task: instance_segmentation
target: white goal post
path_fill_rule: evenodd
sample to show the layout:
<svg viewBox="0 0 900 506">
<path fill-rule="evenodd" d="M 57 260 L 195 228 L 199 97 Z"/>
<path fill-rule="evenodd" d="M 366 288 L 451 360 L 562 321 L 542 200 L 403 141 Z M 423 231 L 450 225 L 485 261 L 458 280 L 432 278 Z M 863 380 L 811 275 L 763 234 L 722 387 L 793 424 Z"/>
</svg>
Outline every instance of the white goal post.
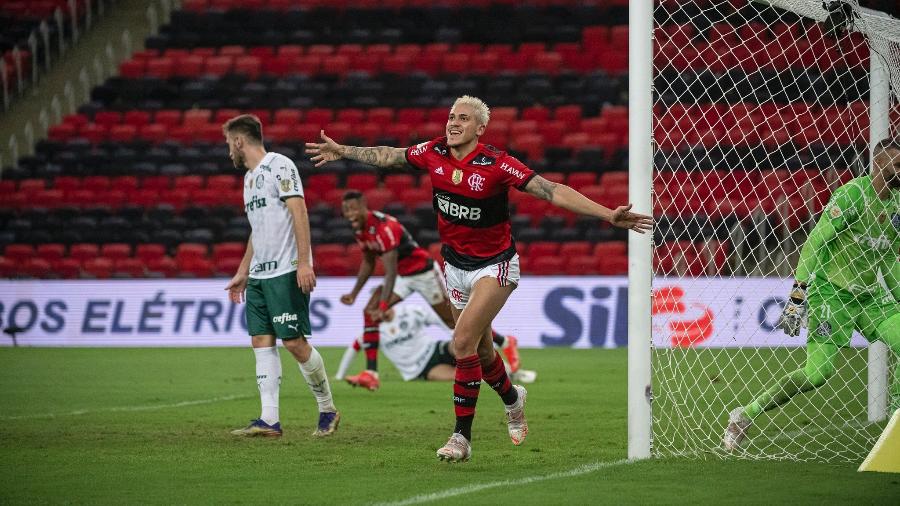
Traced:
<svg viewBox="0 0 900 506">
<path fill-rule="evenodd" d="M 727 456 L 717 447 L 727 420 L 727 409 L 802 363 L 805 337 L 787 338 L 771 325 L 787 295 L 799 250 L 831 192 L 850 177 L 868 174 L 872 145 L 900 131 L 900 21 L 886 14 L 860 7 L 857 0 L 841 1 L 852 9 L 847 32 L 832 39 L 826 52 L 821 52 L 829 13 L 821 0 L 752 0 L 755 10 L 744 7 L 744 0 L 631 0 L 629 12 L 629 198 L 639 213 L 653 209 L 659 227 L 655 237 L 629 233 L 628 458 L 641 459 L 656 456 Z M 741 458 L 833 461 L 862 459 L 877 437 L 888 410 L 891 351 L 880 341 L 865 348 L 858 338 L 840 357 L 836 380 L 846 387 L 823 388 L 819 400 L 799 402 L 796 409 L 754 429 L 762 434 Z M 665 305 L 680 305 L 682 312 L 700 311 L 704 302 L 709 306 L 699 329 L 685 330 L 677 319 L 656 320 Z M 744 188 L 772 190 L 769 196 L 743 198 Z M 737 325 L 750 319 L 758 320 L 765 332 Z M 802 65 L 818 67 L 816 72 L 805 73 Z M 700 293 L 711 300 L 690 299 Z"/>
</svg>

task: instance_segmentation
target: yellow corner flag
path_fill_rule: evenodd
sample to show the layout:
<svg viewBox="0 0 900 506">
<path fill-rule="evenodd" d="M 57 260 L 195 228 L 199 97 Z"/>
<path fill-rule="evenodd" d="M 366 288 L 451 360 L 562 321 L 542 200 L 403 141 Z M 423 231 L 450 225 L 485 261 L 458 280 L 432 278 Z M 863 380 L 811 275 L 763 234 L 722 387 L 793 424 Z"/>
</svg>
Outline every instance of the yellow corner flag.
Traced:
<svg viewBox="0 0 900 506">
<path fill-rule="evenodd" d="M 871 451 L 857 471 L 868 471 L 881 472 L 900 473 L 900 410 L 896 410 Z"/>
</svg>

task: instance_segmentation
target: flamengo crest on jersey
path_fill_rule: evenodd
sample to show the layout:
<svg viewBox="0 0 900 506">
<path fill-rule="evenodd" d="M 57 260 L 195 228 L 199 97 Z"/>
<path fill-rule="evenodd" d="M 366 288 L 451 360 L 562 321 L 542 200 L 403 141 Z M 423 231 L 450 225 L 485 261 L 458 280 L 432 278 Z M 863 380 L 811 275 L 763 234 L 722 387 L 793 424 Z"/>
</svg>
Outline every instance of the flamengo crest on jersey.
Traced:
<svg viewBox="0 0 900 506">
<path fill-rule="evenodd" d="M 243 195 L 245 211 L 252 229 L 251 240 L 254 252 L 250 267 L 250 277 L 258 279 L 272 278 L 296 270 L 297 266 L 297 247 L 293 229 L 293 220 L 284 200 L 291 197 L 303 197 L 303 189 L 298 170 L 293 162 L 281 154 L 269 152 L 263 158 L 259 165 L 245 174 Z"/>
<path fill-rule="evenodd" d="M 442 254 L 448 263 L 464 270 L 473 270 L 511 258 L 515 253 L 515 246 L 512 238 L 508 206 L 508 192 L 510 187 L 522 190 L 536 174 L 515 158 L 491 146 L 478 144 L 475 150 L 462 160 L 455 160 L 443 137 L 407 148 L 406 159 L 413 166 L 429 172 L 433 190 L 433 206 L 438 216 L 438 229 L 443 245 Z"/>
</svg>

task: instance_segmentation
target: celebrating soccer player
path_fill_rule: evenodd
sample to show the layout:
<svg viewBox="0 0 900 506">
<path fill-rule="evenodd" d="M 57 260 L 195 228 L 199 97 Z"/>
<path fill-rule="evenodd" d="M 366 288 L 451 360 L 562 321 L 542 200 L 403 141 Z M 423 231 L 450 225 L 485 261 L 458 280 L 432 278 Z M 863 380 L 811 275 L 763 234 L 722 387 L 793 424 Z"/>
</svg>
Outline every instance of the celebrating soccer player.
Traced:
<svg viewBox="0 0 900 506">
<path fill-rule="evenodd" d="M 431 325 L 449 329 L 445 322 L 423 307 L 415 304 L 402 304 L 386 310 L 378 325 L 380 332 L 381 344 L 380 348 L 398 370 L 405 381 L 420 379 L 432 381 L 452 381 L 455 377 L 455 359 L 449 346 L 451 342 L 443 340 L 436 341 L 424 333 L 425 328 Z M 347 347 L 336 374 L 337 379 L 343 378 L 356 353 L 365 346 L 364 336 L 360 336 Z M 511 380 L 529 384 L 536 379 L 535 371 L 520 369 L 514 371 L 507 365 Z M 365 384 L 350 382 L 357 385 L 375 389 Z"/>
<path fill-rule="evenodd" d="M 309 312 L 310 293 L 317 282 L 312 268 L 309 224 L 302 185 L 295 164 L 285 156 L 264 150 L 261 123 L 256 116 L 242 115 L 225 122 L 223 129 L 229 149 L 229 155 L 235 167 L 246 171 L 244 178 L 244 203 L 251 229 L 251 236 L 238 271 L 226 287 L 234 304 L 246 299 L 246 320 L 256 358 L 256 376 L 262 404 L 261 416 L 244 428 L 233 431 L 234 435 L 279 437 L 283 434 L 279 419 L 279 391 L 282 373 L 275 338 L 281 339 L 284 346 L 298 361 L 301 372 L 318 403 L 319 415 L 315 436 L 328 436 L 337 429 L 341 417 L 334 405 L 323 360 L 319 352 L 307 342 L 311 335 Z"/>
<path fill-rule="evenodd" d="M 795 282 L 777 326 L 791 336 L 797 336 L 808 321 L 806 366 L 784 376 L 749 404 L 731 411 L 723 440 L 724 447 L 730 451 L 738 448 L 754 418 L 764 412 L 787 403 L 793 396 L 820 387 L 835 372 L 834 359 L 840 348 L 848 346 L 854 330 L 858 330 L 868 341 L 881 340 L 896 354 L 900 354 L 900 201 L 900 143 L 886 139 L 875 146 L 872 175 L 856 178 L 836 190 L 802 249 L 795 275 Z M 898 363 L 891 389 L 892 409 L 900 409 L 900 363 Z M 880 272 L 890 292 L 886 294 L 877 280 Z"/>
<path fill-rule="evenodd" d="M 452 341 L 456 362 L 453 395 L 457 424 L 447 444 L 437 451 L 438 458 L 451 461 L 465 461 L 471 457 L 471 428 L 482 378 L 500 395 L 506 407 L 508 431 L 513 444 L 520 445 L 525 439 L 528 429 L 524 413 L 526 389 L 511 384 L 501 358 L 494 350 L 491 338 L 491 323 L 519 282 L 519 262 L 511 232 L 508 207 L 508 191 L 510 187 L 525 191 L 570 211 L 605 219 L 617 226 L 641 232 L 651 229 L 652 217 L 630 212 L 630 205 L 612 210 L 594 202 L 566 185 L 553 183 L 537 175 L 518 160 L 504 152 L 478 142 L 489 122 L 489 108 L 479 98 L 464 96 L 457 99 L 450 110 L 444 136 L 408 148 L 344 146 L 338 144 L 321 132 L 322 142 L 305 144 L 317 167 L 343 157 L 384 168 L 399 168 L 408 164 L 429 173 L 433 189 L 433 206 L 438 215 L 438 230 L 443 243 L 442 252 L 446 264 L 445 272 L 455 323 Z"/>
<path fill-rule="evenodd" d="M 379 323 L 387 309 L 416 292 L 428 302 L 447 327 L 453 328 L 454 321 L 444 290 L 444 283 L 442 273 L 427 251 L 420 247 L 403 225 L 395 218 L 382 212 L 368 210 L 364 195 L 357 190 L 349 190 L 343 197 L 342 212 L 353 228 L 356 240 L 364 255 L 360 265 L 356 283 L 350 293 L 343 295 L 340 301 L 351 306 L 374 270 L 376 256 L 380 257 L 384 265 L 385 275 L 381 286 L 376 287 L 363 311 L 363 345 L 366 355 L 367 367 L 360 373 L 346 378 L 350 384 L 376 390 L 380 384 L 377 371 L 377 360 L 380 337 Z M 519 360 L 515 337 L 493 333 L 494 343 L 502 349 L 514 371 L 518 369 Z"/>
</svg>

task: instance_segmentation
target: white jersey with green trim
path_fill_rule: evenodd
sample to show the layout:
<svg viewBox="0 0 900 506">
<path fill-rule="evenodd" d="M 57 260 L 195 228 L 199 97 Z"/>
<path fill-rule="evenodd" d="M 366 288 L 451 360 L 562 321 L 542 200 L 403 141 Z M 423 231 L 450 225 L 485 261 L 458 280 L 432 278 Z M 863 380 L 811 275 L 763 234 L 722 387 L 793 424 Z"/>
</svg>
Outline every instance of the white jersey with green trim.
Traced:
<svg viewBox="0 0 900 506">
<path fill-rule="evenodd" d="M 245 174 L 243 196 L 246 213 L 251 226 L 251 241 L 254 252 L 250 267 L 250 277 L 257 279 L 269 279 L 296 270 L 298 261 L 297 245 L 293 228 L 293 219 L 285 203 L 286 199 L 293 197 L 303 197 L 304 193 L 298 170 L 294 163 L 288 158 L 278 153 L 268 152 L 256 167 Z"/>
<path fill-rule="evenodd" d="M 394 365 L 406 381 L 416 378 L 423 370 L 434 352 L 437 342 L 423 332 L 426 326 L 435 325 L 446 328 L 442 320 L 429 308 L 413 304 L 403 304 L 394 306 L 395 317 L 390 321 L 379 324 L 380 338 L 379 348 Z"/>
</svg>

